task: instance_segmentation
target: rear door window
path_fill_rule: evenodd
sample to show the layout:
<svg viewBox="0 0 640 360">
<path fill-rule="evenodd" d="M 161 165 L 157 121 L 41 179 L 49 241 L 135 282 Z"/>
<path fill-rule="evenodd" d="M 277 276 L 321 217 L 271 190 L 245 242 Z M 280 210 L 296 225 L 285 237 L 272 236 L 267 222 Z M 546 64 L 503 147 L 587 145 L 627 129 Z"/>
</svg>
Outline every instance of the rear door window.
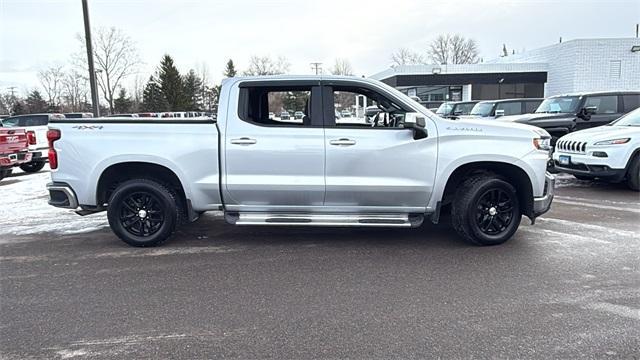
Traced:
<svg viewBox="0 0 640 360">
<path fill-rule="evenodd" d="M 239 117 L 243 120 L 257 125 L 268 126 L 304 126 L 321 125 L 322 121 L 321 112 L 321 103 L 319 95 L 319 87 L 309 86 L 294 86 L 243 86 L 240 90 Z M 317 96 L 311 94 L 318 92 Z M 314 113 L 313 109 L 317 109 Z"/>
<path fill-rule="evenodd" d="M 623 95 L 622 98 L 623 98 L 624 112 L 629 112 L 635 109 L 640 107 L 640 94 L 630 94 L 628 95 Z"/>
</svg>

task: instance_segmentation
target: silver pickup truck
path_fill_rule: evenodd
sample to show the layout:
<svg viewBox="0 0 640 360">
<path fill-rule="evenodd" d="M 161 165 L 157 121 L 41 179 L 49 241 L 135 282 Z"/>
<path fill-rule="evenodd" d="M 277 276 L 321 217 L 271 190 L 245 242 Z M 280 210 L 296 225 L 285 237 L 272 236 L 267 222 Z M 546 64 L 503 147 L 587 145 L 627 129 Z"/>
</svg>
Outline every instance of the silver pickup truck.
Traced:
<svg viewBox="0 0 640 360">
<path fill-rule="evenodd" d="M 233 225 L 419 227 L 426 217 L 437 224 L 442 211 L 450 211 L 454 229 L 466 240 L 479 245 L 492 245 L 505 242 L 516 232 L 523 214 L 532 220 L 549 209 L 553 196 L 553 177 L 546 172 L 549 150 L 549 133 L 532 126 L 475 120 L 456 121 L 440 118 L 400 92 L 382 83 L 362 78 L 317 76 L 230 78 L 223 82 L 217 119 L 151 119 L 133 118 L 59 119 L 51 121 L 48 137 L 52 181 L 48 186 L 51 205 L 73 209 L 83 215 L 106 210 L 111 228 L 126 243 L 136 246 L 154 246 L 167 239 L 180 224 L 195 220 L 205 211 L 223 211 L 227 222 Z M 301 118 L 283 118 L 272 115 L 291 111 L 304 113 Z M 367 114 L 365 108 L 376 105 L 380 111 Z M 343 111 L 352 112 L 351 118 L 338 118 Z"/>
</svg>

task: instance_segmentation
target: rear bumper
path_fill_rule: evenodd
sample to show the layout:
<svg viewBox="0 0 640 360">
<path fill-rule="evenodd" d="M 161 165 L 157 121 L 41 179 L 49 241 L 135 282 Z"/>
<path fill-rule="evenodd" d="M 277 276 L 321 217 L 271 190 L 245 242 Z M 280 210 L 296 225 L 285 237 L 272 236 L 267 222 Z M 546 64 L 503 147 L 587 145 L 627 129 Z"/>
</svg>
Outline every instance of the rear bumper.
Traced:
<svg viewBox="0 0 640 360">
<path fill-rule="evenodd" d="M 20 165 L 28 162 L 32 160 L 32 154 L 28 152 L 24 151 L 22 152 L 14 153 L 10 154 L 6 154 L 0 155 L 0 167 L 12 167 Z"/>
<path fill-rule="evenodd" d="M 44 152 L 42 151 L 33 151 L 31 152 L 32 156 L 32 161 L 46 161 L 48 158 L 48 154 L 44 154 Z"/>
<path fill-rule="evenodd" d="M 79 205 L 75 193 L 71 187 L 64 183 L 60 183 L 55 182 L 47 184 L 47 189 L 49 193 L 50 198 L 47 204 L 57 207 L 71 209 L 77 209 Z"/>
<path fill-rule="evenodd" d="M 542 197 L 538 197 L 534 198 L 534 202 L 533 207 L 534 217 L 537 217 L 549 211 L 552 202 L 554 197 L 555 177 L 551 174 L 548 171 L 545 175 L 545 184 L 544 193 Z"/>
</svg>

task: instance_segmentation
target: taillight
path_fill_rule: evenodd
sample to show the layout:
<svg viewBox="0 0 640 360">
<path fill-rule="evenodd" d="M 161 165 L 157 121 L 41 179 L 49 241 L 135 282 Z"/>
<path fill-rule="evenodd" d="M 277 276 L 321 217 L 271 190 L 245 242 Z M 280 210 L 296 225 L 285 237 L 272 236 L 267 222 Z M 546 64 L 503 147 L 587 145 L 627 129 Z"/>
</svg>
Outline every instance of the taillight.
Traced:
<svg viewBox="0 0 640 360">
<path fill-rule="evenodd" d="M 34 131 L 27 131 L 27 137 L 29 146 L 30 145 L 36 145 L 36 135 Z"/>
<path fill-rule="evenodd" d="M 54 142 L 61 138 L 61 134 L 60 130 L 56 129 L 49 129 L 47 132 L 47 138 L 49 147 L 48 154 L 49 164 L 51 169 L 57 169 L 58 165 L 57 153 L 54 147 Z"/>
</svg>

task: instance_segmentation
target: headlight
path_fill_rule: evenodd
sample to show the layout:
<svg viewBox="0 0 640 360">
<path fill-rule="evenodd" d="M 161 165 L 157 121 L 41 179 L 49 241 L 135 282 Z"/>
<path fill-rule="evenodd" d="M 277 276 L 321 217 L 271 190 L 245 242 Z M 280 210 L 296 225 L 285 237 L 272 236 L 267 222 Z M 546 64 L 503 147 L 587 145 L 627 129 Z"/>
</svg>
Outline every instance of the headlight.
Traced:
<svg viewBox="0 0 640 360">
<path fill-rule="evenodd" d="M 551 139 L 549 138 L 534 138 L 533 140 L 533 144 L 536 149 L 540 150 L 549 151 L 551 148 Z"/>
<path fill-rule="evenodd" d="M 597 142 L 593 145 L 599 146 L 597 145 L 611 145 L 624 144 L 630 141 L 630 138 L 618 138 L 620 139 L 615 139 Z"/>
</svg>

